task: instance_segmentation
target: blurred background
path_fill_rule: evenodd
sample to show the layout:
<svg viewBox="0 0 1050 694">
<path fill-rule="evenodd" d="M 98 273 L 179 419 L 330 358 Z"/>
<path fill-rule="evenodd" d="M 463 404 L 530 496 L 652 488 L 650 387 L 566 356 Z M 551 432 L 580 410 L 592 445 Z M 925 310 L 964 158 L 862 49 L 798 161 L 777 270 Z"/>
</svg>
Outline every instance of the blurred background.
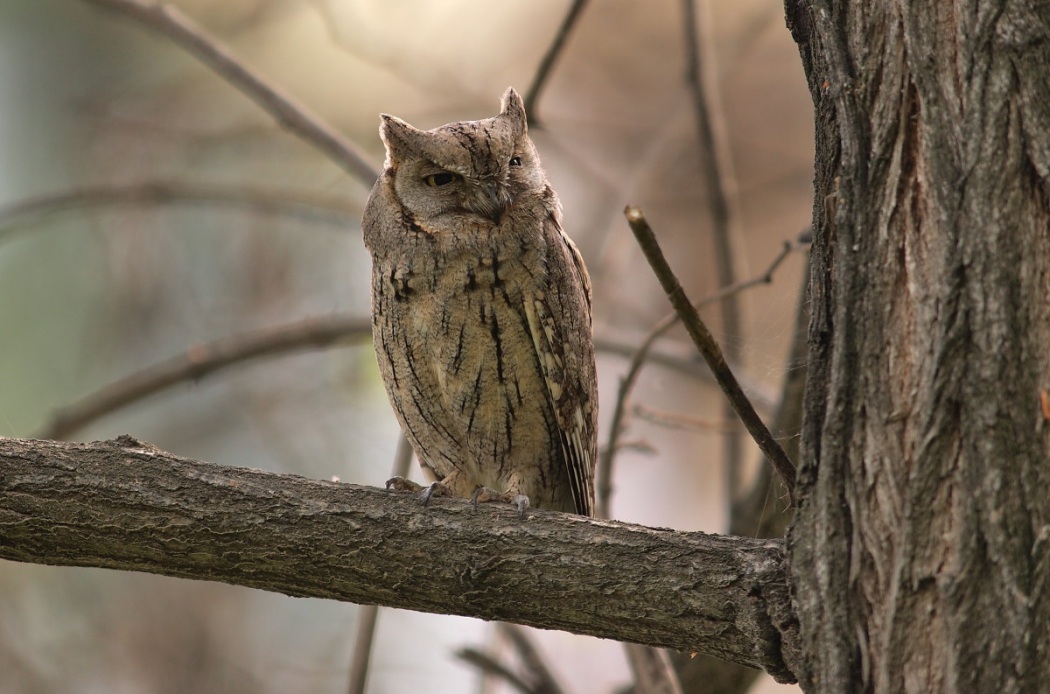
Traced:
<svg viewBox="0 0 1050 694">
<path fill-rule="evenodd" d="M 188 458 L 379 486 L 389 475 L 399 434 L 366 338 L 248 362 L 170 387 L 70 431 L 54 430 L 55 413 L 107 385 L 214 339 L 314 318 L 368 315 L 369 267 L 358 220 L 372 182 L 350 176 L 185 51 L 139 24 L 80 0 L 2 0 L 0 12 L 0 435 L 106 439 L 126 433 Z M 670 308 L 621 215 L 625 204 L 641 205 L 692 299 L 717 291 L 721 276 L 694 98 L 687 81 L 686 27 L 681 0 L 594 0 L 582 10 L 539 98 L 532 135 L 593 278 L 604 443 L 629 355 Z M 0 563 L 0 692 L 344 692 L 359 608 L 353 605 L 291 598 L 225 585 L 99 570 Z M 174 3 L 258 72 L 335 126 L 381 165 L 378 113 L 392 113 L 422 128 L 494 115 L 507 85 L 527 91 L 571 4 L 565 0 L 496 3 L 477 0 L 180 0 Z M 696 24 L 729 188 L 732 269 L 738 281 L 755 277 L 808 226 L 811 210 L 812 119 L 809 95 L 779 0 L 699 4 Z M 664 362 L 646 365 L 628 402 L 626 428 L 616 459 L 610 514 L 617 519 L 679 529 L 727 532 L 729 487 L 754 477 L 758 456 L 748 442 L 733 476 L 726 474 L 726 420 L 720 392 L 704 379 L 693 350 L 680 330 L 656 343 Z M 369 686 L 371 692 L 504 692 L 454 655 L 461 647 L 493 648 L 494 627 L 474 620 L 383 609 L 380 613 Z M 788 358 L 806 255 L 795 251 L 777 268 L 771 282 L 739 293 L 729 330 L 719 304 L 702 311 L 764 419 L 772 420 L 784 378 L 801 365 Z M 613 692 L 629 683 L 629 673 L 619 644 L 561 633 L 531 631 L 569 692 Z M 793 692 L 763 677 L 754 691 Z M 773 432 L 790 442 L 798 429 Z M 772 515 L 777 492 L 765 489 Z"/>
</svg>

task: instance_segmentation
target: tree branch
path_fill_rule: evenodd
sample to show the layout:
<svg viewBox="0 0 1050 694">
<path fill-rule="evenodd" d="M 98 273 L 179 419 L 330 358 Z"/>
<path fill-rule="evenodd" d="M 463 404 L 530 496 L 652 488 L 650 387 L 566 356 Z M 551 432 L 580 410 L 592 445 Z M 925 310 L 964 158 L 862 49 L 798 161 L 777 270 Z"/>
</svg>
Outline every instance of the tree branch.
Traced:
<svg viewBox="0 0 1050 694">
<path fill-rule="evenodd" d="M 719 285 L 726 287 L 737 283 L 734 240 L 739 234 L 737 219 L 737 186 L 724 116 L 714 66 L 713 34 L 708 15 L 699 21 L 696 0 L 683 0 L 683 22 L 687 67 L 687 81 L 693 101 L 698 135 L 700 162 L 710 216 L 715 268 Z M 721 306 L 721 318 L 725 356 L 730 363 L 740 363 L 743 319 L 740 301 L 735 294 L 729 294 Z M 735 427 L 724 434 L 723 457 L 725 464 L 727 490 L 730 500 L 735 500 L 740 493 L 743 452 L 741 431 Z M 728 420 L 732 414 L 732 406 L 726 402 L 722 408 Z"/>
<path fill-rule="evenodd" d="M 611 517 L 609 507 L 612 490 L 613 464 L 620 445 L 619 441 L 625 429 L 625 415 L 630 394 L 635 384 L 655 342 L 679 322 L 680 314 L 675 310 L 657 323 L 631 357 L 625 376 L 621 379 L 610 424 L 608 441 L 599 459 L 598 484 L 598 507 L 600 517 Z M 753 286 L 772 283 L 774 273 L 796 246 L 790 242 L 785 242 L 781 251 L 762 274 L 751 279 L 724 286 L 718 291 L 694 304 L 696 309 L 716 302 L 725 300 Z M 727 431 L 735 422 L 726 424 Z"/>
<path fill-rule="evenodd" d="M 343 344 L 357 343 L 371 336 L 370 318 L 352 314 L 336 314 L 303 319 L 292 323 L 235 334 L 192 346 L 183 353 L 143 368 L 118 379 L 88 394 L 55 412 L 47 426 L 33 434 L 36 439 L 63 439 L 100 418 L 150 395 L 186 382 L 195 382 L 217 371 L 259 358 L 279 356 L 307 349 L 320 349 Z M 694 359 L 677 357 L 670 353 L 650 351 L 646 359 L 690 376 L 714 382 L 709 370 Z M 599 338 L 595 340 L 597 350 L 629 357 L 634 351 L 633 346 Z M 748 388 L 756 404 L 766 409 L 773 409 L 771 399 L 758 390 L 759 384 L 751 383 Z"/>
<path fill-rule="evenodd" d="M 362 150 L 319 116 L 313 113 L 280 88 L 259 75 L 240 60 L 218 40 L 171 4 L 144 0 L 83 0 L 88 3 L 119 13 L 161 34 L 193 55 L 271 115 L 280 125 L 314 146 L 353 177 L 370 187 L 380 173 Z"/>
<path fill-rule="evenodd" d="M 540 96 L 554 66 L 563 49 L 566 42 L 588 0 L 573 0 L 571 5 L 551 44 L 544 55 L 525 96 L 524 103 L 530 126 L 534 128 L 542 127 L 537 112 L 537 107 Z"/>
<path fill-rule="evenodd" d="M 217 370 L 252 359 L 310 348 L 320 348 L 342 340 L 362 340 L 371 336 L 371 325 L 368 318 L 339 315 L 325 318 L 309 318 L 295 323 L 233 335 L 213 342 L 195 345 L 183 353 L 117 380 L 56 411 L 47 427 L 36 434 L 39 439 L 61 439 L 101 417 L 135 401 L 182 382 L 198 380 Z"/>
<path fill-rule="evenodd" d="M 102 567 L 224 582 L 297 596 L 322 598 L 500 620 L 680 650 L 691 650 L 764 669 L 780 681 L 793 681 L 798 661 L 796 624 L 789 599 L 783 542 L 665 530 L 538 510 L 522 522 L 514 509 L 493 505 L 477 510 L 464 500 L 436 499 L 423 509 L 413 495 L 182 459 L 126 436 L 113 441 L 82 444 L 0 438 L 0 558 L 33 563 Z"/>
<path fill-rule="evenodd" d="M 629 205 L 625 210 L 625 215 L 633 233 L 674 308 L 680 315 L 684 326 L 711 370 L 736 412 L 763 453 L 784 480 L 790 494 L 794 491 L 796 473 L 795 467 L 758 415 L 730 369 L 718 345 L 686 295 L 680 283 L 668 264 L 657 242 L 654 234 L 640 208 Z"/>
<path fill-rule="evenodd" d="M 24 199 L 0 208 L 0 239 L 6 238 L 15 229 L 44 216 L 58 212 L 100 206 L 123 205 L 146 206 L 165 204 L 194 204 L 234 206 L 269 214 L 280 214 L 311 221 L 319 221 L 347 228 L 349 220 L 359 220 L 362 207 L 340 197 L 287 192 L 283 190 L 240 185 L 209 184 L 175 181 L 154 181 L 134 184 L 86 186 Z"/>
</svg>

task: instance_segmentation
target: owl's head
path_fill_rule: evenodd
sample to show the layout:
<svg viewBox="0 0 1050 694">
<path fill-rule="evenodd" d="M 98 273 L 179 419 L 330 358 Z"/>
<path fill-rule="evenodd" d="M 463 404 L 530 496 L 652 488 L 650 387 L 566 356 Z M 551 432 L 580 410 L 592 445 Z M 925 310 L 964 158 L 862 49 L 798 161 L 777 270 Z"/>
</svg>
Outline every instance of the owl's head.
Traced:
<svg viewBox="0 0 1050 694">
<path fill-rule="evenodd" d="M 521 98 L 512 87 L 503 95 L 501 114 L 484 120 L 455 122 L 430 130 L 420 130 L 395 117 L 383 114 L 380 133 L 387 150 L 386 169 L 393 177 L 396 194 L 402 205 L 419 220 L 431 220 L 446 214 L 481 216 L 498 223 L 505 211 L 523 194 L 542 191 L 546 184 L 537 153 L 528 136 L 525 109 Z"/>
</svg>

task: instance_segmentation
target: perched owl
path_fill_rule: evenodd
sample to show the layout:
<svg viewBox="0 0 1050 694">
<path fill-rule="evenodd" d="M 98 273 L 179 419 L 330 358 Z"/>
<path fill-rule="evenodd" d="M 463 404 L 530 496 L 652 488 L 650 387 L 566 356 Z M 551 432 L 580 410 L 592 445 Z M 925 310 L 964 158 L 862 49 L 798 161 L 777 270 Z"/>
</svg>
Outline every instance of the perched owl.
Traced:
<svg viewBox="0 0 1050 694">
<path fill-rule="evenodd" d="M 590 280 L 577 248 L 562 229 L 560 203 L 541 169 L 538 154 L 528 136 L 524 106 L 518 93 L 508 88 L 499 115 L 485 120 L 457 122 L 424 132 L 395 117 L 383 115 L 380 132 L 388 153 L 384 170 L 371 192 L 363 217 L 364 241 L 372 256 L 372 310 L 374 343 L 380 371 L 396 415 L 432 485 L 422 493 L 425 501 L 435 494 L 514 502 L 523 515 L 528 506 L 593 515 L 598 402 L 591 325 Z M 394 486 L 411 487 L 405 480 L 394 479 Z"/>
</svg>

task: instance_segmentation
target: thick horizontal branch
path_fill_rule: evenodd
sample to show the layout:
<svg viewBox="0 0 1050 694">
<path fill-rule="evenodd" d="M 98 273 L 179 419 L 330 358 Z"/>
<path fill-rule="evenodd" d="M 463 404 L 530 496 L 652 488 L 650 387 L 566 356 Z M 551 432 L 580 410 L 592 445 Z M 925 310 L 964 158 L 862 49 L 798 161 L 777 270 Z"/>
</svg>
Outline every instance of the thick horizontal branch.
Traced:
<svg viewBox="0 0 1050 694">
<path fill-rule="evenodd" d="M 782 542 L 667 530 L 537 510 L 522 521 L 511 507 L 488 503 L 476 510 L 465 500 L 437 499 L 424 509 L 413 495 L 206 463 L 176 457 L 126 436 L 113 441 L 79 444 L 0 438 L 0 558 L 43 564 L 93 566 L 223 582 L 304 597 L 314 597 L 511 622 L 705 654 L 767 670 L 780 681 L 792 681 L 797 657 L 797 632 L 788 592 Z"/>
</svg>

